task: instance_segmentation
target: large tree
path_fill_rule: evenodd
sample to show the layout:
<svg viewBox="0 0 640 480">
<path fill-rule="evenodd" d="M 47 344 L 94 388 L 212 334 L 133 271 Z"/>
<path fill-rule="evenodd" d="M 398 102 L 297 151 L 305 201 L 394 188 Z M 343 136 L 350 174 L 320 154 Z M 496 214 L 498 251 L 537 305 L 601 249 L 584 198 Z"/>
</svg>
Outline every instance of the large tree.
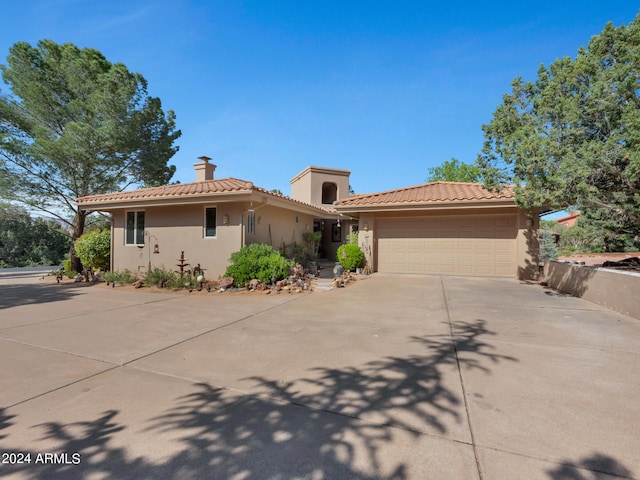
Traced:
<svg viewBox="0 0 640 480">
<path fill-rule="evenodd" d="M 615 27 L 609 22 L 600 34 L 591 38 L 587 48 L 581 48 L 575 58 L 560 58 L 547 67 L 540 66 L 536 82 L 528 82 L 519 77 L 512 82 L 512 93 L 504 95 L 502 104 L 498 106 L 490 123 L 483 126 L 486 141 L 478 160 L 482 168 L 486 186 L 494 189 L 505 183 L 514 183 L 518 202 L 522 207 L 530 209 L 562 209 L 572 206 L 585 213 L 599 211 L 610 220 L 607 228 L 616 228 L 637 238 L 640 232 L 640 14 L 630 25 Z"/>
<path fill-rule="evenodd" d="M 176 168 L 167 163 L 178 149 L 174 144 L 181 132 L 175 128 L 175 114 L 171 111 L 163 112 L 160 99 L 148 96 L 146 80 L 138 73 L 131 73 L 122 63 L 111 63 L 97 50 L 43 40 L 35 47 L 23 42 L 16 43 L 10 50 L 6 65 L 1 65 L 2 77 L 12 92 L 0 96 L 0 196 L 46 212 L 54 216 L 71 218 L 74 229 L 73 239 L 79 238 L 84 230 L 87 213 L 79 209 L 74 201 L 78 197 L 121 190 L 133 184 L 154 186 L 168 183 Z M 82 267 L 71 246 L 71 260 L 76 271 Z"/>
<path fill-rule="evenodd" d="M 469 164 L 462 162 L 455 158 L 453 158 L 449 161 L 445 161 L 442 165 L 435 167 L 429 167 L 427 182 L 445 181 L 458 182 L 470 182 L 475 183 L 480 182 L 482 178 L 480 166 L 476 164 Z"/>
</svg>

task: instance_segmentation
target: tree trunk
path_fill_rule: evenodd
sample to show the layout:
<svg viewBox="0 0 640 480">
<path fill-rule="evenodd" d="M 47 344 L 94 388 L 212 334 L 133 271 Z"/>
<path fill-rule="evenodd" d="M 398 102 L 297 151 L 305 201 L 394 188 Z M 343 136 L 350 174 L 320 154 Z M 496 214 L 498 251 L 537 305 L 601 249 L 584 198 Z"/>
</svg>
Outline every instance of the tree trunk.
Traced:
<svg viewBox="0 0 640 480">
<path fill-rule="evenodd" d="M 86 211 L 78 209 L 76 213 L 75 225 L 70 249 L 69 256 L 71 263 L 71 267 L 73 271 L 80 273 L 83 271 L 83 266 L 81 260 L 76 256 L 75 249 L 75 240 L 80 237 L 81 237 L 84 232 L 85 223 L 87 214 Z"/>
</svg>

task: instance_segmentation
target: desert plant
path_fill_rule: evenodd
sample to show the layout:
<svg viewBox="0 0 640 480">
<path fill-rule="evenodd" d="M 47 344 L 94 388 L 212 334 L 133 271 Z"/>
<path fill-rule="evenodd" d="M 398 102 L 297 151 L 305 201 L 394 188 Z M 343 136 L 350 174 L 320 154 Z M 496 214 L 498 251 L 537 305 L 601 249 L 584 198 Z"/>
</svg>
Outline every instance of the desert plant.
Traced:
<svg viewBox="0 0 640 480">
<path fill-rule="evenodd" d="M 540 230 L 540 237 L 539 256 L 541 261 L 546 262 L 553 260 L 557 260 L 558 254 L 558 248 L 556 242 L 556 236 L 558 235 L 553 232 L 548 230 Z"/>
<path fill-rule="evenodd" d="M 318 253 L 319 248 L 322 237 L 322 232 L 319 231 L 315 232 L 304 232 L 302 235 L 307 248 L 308 257 L 310 258 L 310 261 L 317 261 Z"/>
<path fill-rule="evenodd" d="M 137 278 L 135 274 L 127 269 L 121 271 L 105 272 L 103 278 L 106 282 L 117 283 L 120 285 L 124 285 L 131 284 L 137 281 Z"/>
<path fill-rule="evenodd" d="M 347 235 L 347 243 L 349 244 L 353 244 L 358 245 L 358 231 L 353 231 Z"/>
<path fill-rule="evenodd" d="M 343 244 L 338 248 L 336 256 L 337 261 L 341 264 L 345 271 L 353 271 L 357 268 L 362 266 L 364 259 L 364 254 L 357 244 Z"/>
<path fill-rule="evenodd" d="M 264 283 L 271 283 L 272 279 L 279 280 L 283 279 L 289 276 L 290 269 L 295 263 L 286 259 L 269 245 L 265 244 L 251 244 L 245 246 L 240 250 L 232 254 L 230 258 L 231 264 L 226 268 L 225 276 L 233 277 L 235 286 L 243 286 L 253 279 L 257 279 Z"/>
<path fill-rule="evenodd" d="M 179 275 L 174 272 L 163 267 L 156 267 L 145 275 L 144 279 L 144 283 L 148 285 L 156 285 L 162 288 L 166 287 L 169 288 L 174 288 L 178 285 Z"/>
<path fill-rule="evenodd" d="M 94 230 L 83 235 L 75 241 L 75 250 L 77 255 L 80 259 L 84 267 L 104 271 L 109 268 L 111 237 L 110 230 Z"/>
</svg>

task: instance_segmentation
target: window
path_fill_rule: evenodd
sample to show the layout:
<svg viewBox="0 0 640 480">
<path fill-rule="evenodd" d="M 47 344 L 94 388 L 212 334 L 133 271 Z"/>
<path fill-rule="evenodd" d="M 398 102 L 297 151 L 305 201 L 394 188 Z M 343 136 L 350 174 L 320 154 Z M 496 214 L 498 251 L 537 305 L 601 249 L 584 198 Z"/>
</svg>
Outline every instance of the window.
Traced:
<svg viewBox="0 0 640 480">
<path fill-rule="evenodd" d="M 209 208 L 205 208 L 205 226 L 204 237 L 216 237 L 217 217 L 217 212 L 215 207 L 211 207 Z"/>
<path fill-rule="evenodd" d="M 322 204 L 331 204 L 337 200 L 337 185 L 334 183 L 325 182 L 322 186 Z"/>
<path fill-rule="evenodd" d="M 247 233 L 250 234 L 255 234 L 255 213 L 251 212 L 248 214 L 247 221 Z"/>
<path fill-rule="evenodd" d="M 126 232 L 125 245 L 144 245 L 145 211 L 138 211 L 136 212 L 126 212 Z"/>
</svg>

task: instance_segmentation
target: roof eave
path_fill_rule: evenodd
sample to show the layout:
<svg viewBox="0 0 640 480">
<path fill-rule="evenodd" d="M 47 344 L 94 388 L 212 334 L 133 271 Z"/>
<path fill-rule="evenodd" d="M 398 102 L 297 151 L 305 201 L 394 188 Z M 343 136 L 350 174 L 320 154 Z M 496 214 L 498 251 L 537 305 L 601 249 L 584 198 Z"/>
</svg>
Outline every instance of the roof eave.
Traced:
<svg viewBox="0 0 640 480">
<path fill-rule="evenodd" d="M 196 195 L 178 195 L 170 197 L 125 199 L 109 200 L 90 202 L 79 202 L 77 206 L 83 210 L 107 212 L 117 210 L 139 208 L 174 206 L 236 202 L 243 201 L 254 201 L 259 200 L 261 204 L 268 203 L 274 206 L 330 219 L 338 214 L 320 208 L 295 201 L 289 198 L 254 190 L 245 190 L 233 192 L 219 192 Z"/>
<path fill-rule="evenodd" d="M 462 201 L 464 200 L 441 202 L 400 203 L 360 205 L 334 205 L 337 211 L 341 213 L 374 212 L 401 211 L 447 210 L 465 208 L 471 209 L 486 208 L 502 208 L 507 207 L 518 208 L 514 199 L 495 199 L 491 200 L 484 200 Z"/>
</svg>

